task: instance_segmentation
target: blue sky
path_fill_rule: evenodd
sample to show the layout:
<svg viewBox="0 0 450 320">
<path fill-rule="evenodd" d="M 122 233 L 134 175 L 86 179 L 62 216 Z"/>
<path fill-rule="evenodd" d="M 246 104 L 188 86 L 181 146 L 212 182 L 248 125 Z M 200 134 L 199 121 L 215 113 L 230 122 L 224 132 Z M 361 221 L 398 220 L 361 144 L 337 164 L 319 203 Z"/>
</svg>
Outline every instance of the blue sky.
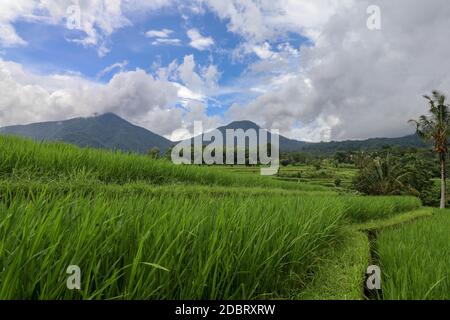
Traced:
<svg viewBox="0 0 450 320">
<path fill-rule="evenodd" d="M 70 30 L 63 24 L 55 25 L 24 21 L 15 22 L 13 25 L 18 35 L 27 42 L 27 46 L 5 48 L 3 58 L 14 61 L 40 74 L 67 73 L 75 73 L 93 81 L 107 83 L 118 72 L 129 70 L 142 69 L 156 77 L 158 68 L 167 66 L 174 61 L 182 62 L 185 56 L 193 55 L 196 65 L 195 72 L 210 65 L 215 65 L 220 75 L 216 82 L 219 88 L 207 96 L 207 113 L 211 116 L 223 114 L 232 103 L 247 103 L 260 94 L 256 91 L 250 92 L 251 86 L 257 86 L 259 77 L 269 76 L 277 74 L 276 70 L 249 74 L 249 67 L 262 59 L 255 52 L 245 53 L 239 57 L 235 56 L 240 46 L 246 43 L 246 39 L 240 35 L 228 30 L 228 20 L 219 18 L 215 13 L 205 10 L 200 14 L 174 7 L 168 7 L 140 16 L 134 16 L 131 24 L 117 30 L 104 41 L 109 51 L 105 54 L 99 54 L 99 46 L 84 46 L 69 40 L 83 38 L 86 34 L 81 30 Z M 294 48 L 310 44 L 308 39 L 299 34 L 292 33 L 271 41 L 265 41 L 274 53 L 280 52 L 279 45 L 288 45 Z M 193 29 L 197 30 L 202 37 L 212 39 L 214 44 L 200 49 L 192 47 L 187 32 Z M 145 35 L 149 31 L 161 31 L 170 29 L 170 35 L 165 38 Z M 158 39 L 178 39 L 178 44 L 154 43 Z M 117 67 L 109 71 L 105 69 L 115 64 L 126 62 L 123 67 Z M 188 85 L 181 80 L 182 85 Z M 243 88 L 244 83 L 249 86 Z"/>
<path fill-rule="evenodd" d="M 89 116 L 106 112 L 114 112 L 132 122 L 169 138 L 179 139 L 182 130 L 191 130 L 194 121 L 202 121 L 206 130 L 237 120 L 251 120 L 268 129 L 279 129 L 282 134 L 299 140 L 320 141 L 326 132 L 335 140 L 407 135 L 412 131 L 404 119 L 414 118 L 423 112 L 422 95 L 434 89 L 447 90 L 450 86 L 449 65 L 450 47 L 447 43 L 450 9 L 444 0 L 431 0 L 425 4 L 419 0 L 377 0 L 381 20 L 380 29 L 367 28 L 372 14 L 367 10 L 372 3 L 364 0 L 228 0 L 58 0 L 3 0 L 0 7 L 0 126 Z"/>
<path fill-rule="evenodd" d="M 300 49 L 314 45 L 313 40 L 297 21 L 282 23 L 265 21 L 270 8 L 283 14 L 285 8 L 272 5 L 266 8 L 258 7 L 256 2 L 236 1 L 228 3 L 214 0 L 181 1 L 177 0 L 157 0 L 152 3 L 136 0 L 93 1 L 79 0 L 65 0 L 55 3 L 38 0 L 16 0 L 22 2 L 22 12 L 16 12 L 16 8 L 11 0 L 3 10 L 5 17 L 4 29 L 12 29 L 10 34 L 0 34 L 1 56 L 4 61 L 17 63 L 33 79 L 41 76 L 39 85 L 45 93 L 42 99 L 53 102 L 40 112 L 32 107 L 36 120 L 53 120 L 113 111 L 133 122 L 171 138 L 173 130 L 192 127 L 193 121 L 204 121 L 206 130 L 234 120 L 248 119 L 267 126 L 271 124 L 264 119 L 236 113 L 236 109 L 249 104 L 262 95 L 278 89 L 293 78 L 300 68 Z M 86 82 L 92 88 L 98 87 L 107 91 L 115 86 L 130 87 L 119 95 L 116 103 L 99 101 L 101 107 L 89 106 L 89 98 L 84 97 Z M 158 100 L 142 96 L 138 88 L 151 87 L 149 96 L 165 95 Z M 64 76 L 64 83 L 59 86 L 51 79 L 56 76 Z M 32 122 L 27 117 L 18 115 L 5 124 L 13 124 L 14 118 Z M 132 102 L 129 98 L 133 93 L 137 96 Z M 70 98 L 53 98 L 59 94 Z M 300 122 L 295 120 L 290 123 L 296 125 Z M 70 88 L 76 83 L 77 90 Z M 132 72 L 143 71 L 145 75 Z M 164 119 L 154 120 L 161 115 Z M 113 96 L 105 91 L 104 95 Z M 177 94 L 173 96 L 174 87 Z"/>
</svg>

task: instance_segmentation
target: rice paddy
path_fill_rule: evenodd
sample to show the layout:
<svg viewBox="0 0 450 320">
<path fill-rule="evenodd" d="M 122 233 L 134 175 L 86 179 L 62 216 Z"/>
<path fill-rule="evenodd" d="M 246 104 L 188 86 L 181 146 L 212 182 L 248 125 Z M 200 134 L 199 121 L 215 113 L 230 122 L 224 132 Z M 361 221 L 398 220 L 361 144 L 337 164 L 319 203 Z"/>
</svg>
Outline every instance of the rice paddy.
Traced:
<svg viewBox="0 0 450 320">
<path fill-rule="evenodd" d="M 364 197 L 312 180 L 307 183 L 260 176 L 251 172 L 238 172 L 238 168 L 225 168 L 198 166 L 176 166 L 165 160 L 152 160 L 144 156 L 81 148 L 59 143 L 37 143 L 24 139 L 0 136 L 0 299 L 322 299 L 364 299 L 363 280 L 369 254 L 366 235 L 350 228 L 356 224 L 384 221 L 421 208 L 421 201 L 413 197 Z M 384 298 L 441 297 L 448 286 L 443 259 L 441 272 L 418 286 L 422 289 L 409 294 L 402 293 L 406 284 L 394 277 L 400 268 L 396 263 L 407 260 L 409 246 L 396 246 L 420 231 L 411 229 L 415 224 L 404 228 L 401 233 L 383 231 L 377 244 L 381 264 L 387 278 L 383 294 Z M 443 217 L 433 217 L 425 226 L 416 241 L 426 250 L 423 236 L 433 234 L 435 251 L 428 251 L 431 262 L 440 248 L 445 248 L 445 226 Z M 79 265 L 82 275 L 80 290 L 69 290 L 66 286 L 68 265 Z M 335 269 L 346 269 L 339 281 L 327 281 Z M 424 263 L 418 270 L 426 271 Z M 250 171 L 254 168 L 239 168 Z"/>
</svg>

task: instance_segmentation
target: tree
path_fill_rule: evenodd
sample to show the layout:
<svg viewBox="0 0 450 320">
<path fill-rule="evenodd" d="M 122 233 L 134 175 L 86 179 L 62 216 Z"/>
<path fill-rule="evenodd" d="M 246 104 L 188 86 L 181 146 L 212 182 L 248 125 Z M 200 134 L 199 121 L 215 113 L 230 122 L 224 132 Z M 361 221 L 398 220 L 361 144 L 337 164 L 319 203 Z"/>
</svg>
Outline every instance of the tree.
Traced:
<svg viewBox="0 0 450 320">
<path fill-rule="evenodd" d="M 158 147 L 154 147 L 152 148 L 148 151 L 148 155 L 151 159 L 155 159 L 155 160 L 159 158 L 160 153 L 160 149 Z"/>
<path fill-rule="evenodd" d="M 367 163 L 371 161 L 371 160 L 368 154 L 363 151 L 360 151 L 353 155 L 354 162 L 356 167 L 360 169 L 364 168 Z"/>
<path fill-rule="evenodd" d="M 426 141 L 434 141 L 434 150 L 439 156 L 440 164 L 441 186 L 441 191 L 440 208 L 444 210 L 446 202 L 446 172 L 445 163 L 448 150 L 448 142 L 450 126 L 450 117 L 449 106 L 446 102 L 446 96 L 438 91 L 433 91 L 431 97 L 427 95 L 423 97 L 428 100 L 429 106 L 429 115 L 421 115 L 418 120 L 411 120 L 409 121 L 416 124 L 416 131 L 419 136 Z"/>
<path fill-rule="evenodd" d="M 386 158 L 377 157 L 374 159 L 367 158 L 365 164 L 361 169 L 354 181 L 354 185 L 357 190 L 366 194 L 373 195 L 389 195 L 400 194 L 403 187 L 402 181 L 401 180 L 402 176 L 398 171 L 396 164 L 394 164 L 391 157 L 387 154 Z"/>
<path fill-rule="evenodd" d="M 432 190 L 433 184 L 431 180 L 431 174 L 426 163 L 420 159 L 415 155 L 406 155 L 399 157 L 388 154 L 382 157 L 370 158 L 354 179 L 353 184 L 357 191 L 370 195 L 412 195 L 420 197 L 422 200 L 430 198 L 429 193 Z"/>
<path fill-rule="evenodd" d="M 339 163 L 343 163 L 347 162 L 348 158 L 347 160 L 347 153 L 343 151 L 337 151 L 334 155 L 334 160 L 335 160 Z"/>
</svg>

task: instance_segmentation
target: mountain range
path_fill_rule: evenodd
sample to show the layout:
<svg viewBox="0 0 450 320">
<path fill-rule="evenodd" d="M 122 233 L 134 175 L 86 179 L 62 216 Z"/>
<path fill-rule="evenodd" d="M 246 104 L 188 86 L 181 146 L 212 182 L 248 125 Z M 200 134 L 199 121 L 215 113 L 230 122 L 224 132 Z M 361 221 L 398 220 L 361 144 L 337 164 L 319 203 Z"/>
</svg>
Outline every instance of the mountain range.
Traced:
<svg viewBox="0 0 450 320">
<path fill-rule="evenodd" d="M 0 128 L 0 134 L 25 136 L 40 141 L 61 141 L 74 144 L 83 147 L 90 147 L 117 150 L 128 152 L 146 153 L 150 148 L 158 147 L 162 154 L 176 143 L 146 129 L 132 124 L 113 113 L 107 113 L 102 115 L 85 118 L 76 118 L 68 120 L 36 123 L 25 125 L 19 125 Z M 331 154 L 337 151 L 373 150 L 387 146 L 414 147 L 423 147 L 427 146 L 418 136 L 413 135 L 397 138 L 375 138 L 366 140 L 312 143 L 294 140 L 280 135 L 280 150 L 285 152 L 298 151 L 325 154 Z M 261 129 L 258 125 L 250 121 L 235 121 L 226 126 L 216 128 L 224 134 L 227 129 Z"/>
</svg>

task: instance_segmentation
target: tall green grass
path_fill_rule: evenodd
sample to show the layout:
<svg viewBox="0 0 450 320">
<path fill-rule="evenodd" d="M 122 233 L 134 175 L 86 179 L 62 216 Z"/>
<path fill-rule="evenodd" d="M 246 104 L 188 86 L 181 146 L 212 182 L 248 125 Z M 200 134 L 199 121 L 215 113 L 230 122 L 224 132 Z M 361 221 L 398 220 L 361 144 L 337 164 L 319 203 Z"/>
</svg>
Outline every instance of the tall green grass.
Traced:
<svg viewBox="0 0 450 320">
<path fill-rule="evenodd" d="M 282 181 L 256 175 L 239 174 L 216 168 L 174 165 L 167 161 L 153 161 L 144 156 L 78 148 L 70 145 L 57 143 L 38 143 L 24 139 L 0 136 L 0 299 L 249 299 L 295 297 L 305 288 L 316 270 L 325 248 L 340 241 L 342 227 L 348 223 L 376 220 L 414 209 L 421 205 L 418 199 L 410 197 L 363 197 L 339 195 L 327 188 Z M 82 273 L 82 288 L 79 293 L 66 289 L 66 267 L 73 264 L 80 266 Z"/>
<path fill-rule="evenodd" d="M 415 210 L 421 206 L 420 200 L 414 197 L 399 197 L 395 196 L 381 197 L 368 197 L 340 195 L 332 191 L 326 192 L 322 191 L 310 192 L 269 188 L 225 187 L 221 186 L 177 185 L 163 185 L 155 186 L 142 183 L 131 183 L 122 185 L 112 184 L 106 184 L 101 182 L 82 179 L 59 179 L 48 182 L 43 182 L 39 180 L 13 180 L 0 180 L 0 197 L 7 195 L 11 198 L 15 196 L 23 196 L 29 198 L 33 198 L 40 194 L 45 193 L 48 197 L 68 195 L 75 197 L 90 197 L 102 193 L 105 197 L 130 196 L 153 197 L 162 195 L 175 197 L 179 196 L 190 197 L 205 196 L 214 197 L 247 197 L 266 196 L 266 200 L 270 201 L 271 197 L 278 198 L 286 198 L 286 202 L 296 198 L 312 198 L 318 203 L 322 202 L 324 206 L 337 204 L 344 209 L 345 215 L 349 223 L 357 223 L 374 221 L 388 218 L 409 211 Z"/>
<path fill-rule="evenodd" d="M 263 195 L 304 197 L 319 196 L 325 197 L 338 195 L 333 191 L 307 191 L 257 187 L 253 188 L 234 186 L 230 187 L 218 186 L 196 185 L 184 185 L 180 184 L 170 185 L 151 185 L 142 182 L 138 182 L 122 184 L 107 184 L 96 180 L 84 179 L 54 179 L 50 180 L 34 179 L 0 179 L 0 199 L 3 194 L 29 196 L 44 191 L 48 194 L 57 195 L 61 195 L 70 194 L 78 196 L 82 196 L 91 195 L 99 192 L 112 195 L 133 195 L 150 196 L 159 194 L 174 195 L 188 195 L 195 196 L 199 194 L 207 194 L 212 197 L 219 196 L 223 196 L 244 195 L 248 197 Z"/>
<path fill-rule="evenodd" d="M 307 275 L 324 246 L 335 238 L 345 211 L 339 201 L 331 201 L 325 205 L 319 198 L 289 198 L 273 196 L 256 196 L 251 198 L 237 195 L 230 197 L 212 197 L 200 194 L 195 197 L 158 195 L 153 197 L 132 196 L 111 198 L 99 193 L 91 197 L 78 198 L 70 194 L 63 197 L 52 197 L 44 192 L 32 199 L 19 196 L 4 200 L 0 205 L 0 299 L 247 299 L 285 297 L 302 288 Z M 80 266 L 82 273 L 82 289 L 78 294 L 66 288 L 66 267 L 73 264 Z"/>
<path fill-rule="evenodd" d="M 383 298 L 391 300 L 415 300 L 430 299 L 437 300 L 450 300 L 450 210 L 437 213 L 431 218 L 424 219 L 403 227 L 382 232 L 377 241 L 377 250 L 381 269 L 383 273 L 382 284 Z"/>
<path fill-rule="evenodd" d="M 131 154 L 86 148 L 79 148 L 68 144 L 43 142 L 39 143 L 18 137 L 0 136 L 0 177 L 29 177 L 52 178 L 69 177 L 83 174 L 93 180 L 97 180 L 107 183 L 116 183 L 120 184 L 138 181 L 154 184 L 173 184 L 177 183 L 190 184 L 255 187 L 268 187 L 288 189 L 317 190 L 327 190 L 320 186 L 303 185 L 279 181 L 256 175 L 246 176 L 203 166 L 183 165 L 177 166 L 166 160 L 152 160 L 147 157 L 136 154 Z"/>
<path fill-rule="evenodd" d="M 421 200 L 415 197 L 405 196 L 345 196 L 341 198 L 346 203 L 347 213 L 352 222 L 365 222 L 373 220 L 386 219 L 403 212 L 415 210 L 422 206 Z"/>
</svg>

